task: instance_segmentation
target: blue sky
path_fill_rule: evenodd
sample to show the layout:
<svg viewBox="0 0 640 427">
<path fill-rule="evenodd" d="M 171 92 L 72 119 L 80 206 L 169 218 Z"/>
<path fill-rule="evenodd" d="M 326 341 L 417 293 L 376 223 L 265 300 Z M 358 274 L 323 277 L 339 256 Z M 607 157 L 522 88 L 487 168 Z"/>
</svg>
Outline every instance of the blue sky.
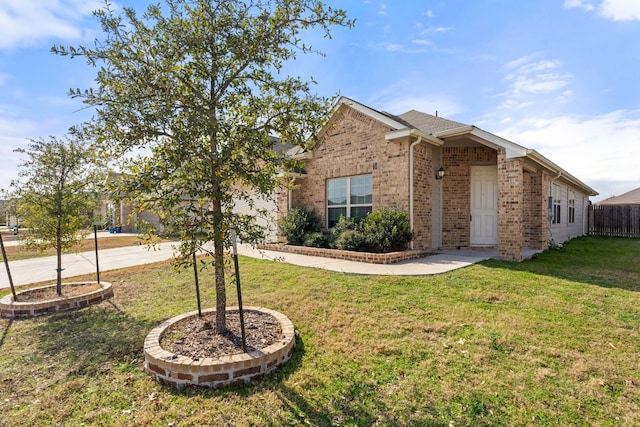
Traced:
<svg viewBox="0 0 640 427">
<path fill-rule="evenodd" d="M 304 40 L 324 52 L 326 56 L 303 56 L 288 68 L 290 72 L 319 81 L 315 91 L 323 95 L 342 94 L 374 108 L 396 114 L 415 109 L 476 126 L 538 151 L 601 193 L 594 201 L 640 187 L 640 0 L 394 0 L 330 0 L 326 2 L 344 8 L 357 24 L 352 30 L 336 29 L 330 41 L 309 33 Z M 19 158 L 12 150 L 27 145 L 27 138 L 65 135 L 68 127 L 88 119 L 92 112 L 66 95 L 70 87 L 91 88 L 96 71 L 81 60 L 59 57 L 49 52 L 52 44 L 90 44 L 102 35 L 91 12 L 102 4 L 93 0 L 1 0 L 0 9 L 0 188 L 8 188 L 10 180 L 17 177 Z M 139 8 L 150 2 L 139 0 L 122 0 L 114 2 Z"/>
</svg>

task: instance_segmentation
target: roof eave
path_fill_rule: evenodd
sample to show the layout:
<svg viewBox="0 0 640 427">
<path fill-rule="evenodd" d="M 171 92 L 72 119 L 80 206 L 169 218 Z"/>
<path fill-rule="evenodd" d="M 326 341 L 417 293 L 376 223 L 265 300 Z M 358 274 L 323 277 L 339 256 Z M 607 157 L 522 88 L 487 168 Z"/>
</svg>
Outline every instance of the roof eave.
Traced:
<svg viewBox="0 0 640 427">
<path fill-rule="evenodd" d="M 600 194 L 589 186 L 584 183 L 556 164 L 535 150 L 529 149 L 526 154 L 526 157 L 550 172 L 554 174 L 559 178 L 561 177 L 570 182 L 577 187 L 582 189 L 590 196 L 596 196 Z"/>
<path fill-rule="evenodd" d="M 342 95 L 336 103 L 336 109 L 343 105 L 345 105 L 374 119 L 384 124 L 394 130 L 406 128 L 406 125 L 395 120 L 381 113 L 355 101 Z"/>
<path fill-rule="evenodd" d="M 433 145 L 438 146 L 442 146 L 444 143 L 444 141 L 438 138 L 436 138 L 417 129 L 412 129 L 406 128 L 398 130 L 389 132 L 385 134 L 385 140 L 390 142 L 399 140 L 404 138 L 411 137 L 420 138 L 424 141 Z"/>
<path fill-rule="evenodd" d="M 299 153 L 289 156 L 290 159 L 297 160 L 305 160 L 312 159 L 313 157 L 313 153 L 311 152 L 306 151 Z"/>
<path fill-rule="evenodd" d="M 435 138 L 443 139 L 461 136 L 466 136 L 482 144 L 495 148 L 505 148 L 507 159 L 519 158 L 523 157 L 529 159 L 554 175 L 561 176 L 575 186 L 591 196 L 597 196 L 599 193 L 533 149 L 528 149 L 520 145 L 481 129 L 474 126 L 463 126 L 443 131 L 432 134 Z"/>
<path fill-rule="evenodd" d="M 474 126 L 464 126 L 434 133 L 433 136 L 440 139 L 453 138 L 453 137 L 466 136 L 481 144 L 488 146 L 495 149 L 504 148 L 506 152 L 506 158 L 509 159 L 525 156 L 527 149 L 520 145 L 512 142 L 506 139 L 481 129 Z"/>
</svg>

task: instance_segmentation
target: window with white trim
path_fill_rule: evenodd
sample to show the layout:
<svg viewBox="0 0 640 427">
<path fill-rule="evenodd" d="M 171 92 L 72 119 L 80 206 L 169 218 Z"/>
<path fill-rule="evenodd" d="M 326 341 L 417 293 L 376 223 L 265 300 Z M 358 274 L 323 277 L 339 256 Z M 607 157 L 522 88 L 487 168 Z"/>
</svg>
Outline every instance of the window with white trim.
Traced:
<svg viewBox="0 0 640 427">
<path fill-rule="evenodd" d="M 327 224 L 328 228 L 334 227 L 341 215 L 349 218 L 360 219 L 364 218 L 372 209 L 372 175 L 361 175 L 357 176 L 347 177 L 327 180 Z"/>
<path fill-rule="evenodd" d="M 561 186 L 552 183 L 553 212 L 552 213 L 552 224 L 560 224 L 561 220 L 561 212 L 562 190 Z"/>
<path fill-rule="evenodd" d="M 575 222 L 575 192 L 569 189 L 568 194 L 568 224 L 574 224 Z"/>
</svg>

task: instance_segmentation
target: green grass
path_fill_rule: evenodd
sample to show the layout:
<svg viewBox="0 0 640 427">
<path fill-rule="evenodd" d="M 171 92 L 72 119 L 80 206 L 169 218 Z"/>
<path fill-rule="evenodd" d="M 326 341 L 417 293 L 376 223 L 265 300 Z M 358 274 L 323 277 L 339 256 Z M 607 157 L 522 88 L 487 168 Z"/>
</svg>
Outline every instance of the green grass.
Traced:
<svg viewBox="0 0 640 427">
<path fill-rule="evenodd" d="M 103 279 L 114 283 L 114 300 L 76 312 L 23 321 L 0 320 L 0 425 L 116 425 L 120 426 L 279 425 L 413 425 L 452 426 L 572 425 L 599 426 L 640 425 L 640 239 L 581 238 L 522 263 L 490 261 L 441 275 L 424 277 L 384 277 L 349 275 L 245 258 L 240 260 L 244 303 L 272 308 L 288 315 L 301 335 L 292 359 L 275 374 L 243 387 L 218 390 L 198 389 L 175 390 L 161 385 L 141 371 L 143 341 L 150 329 L 171 316 L 196 309 L 190 272 L 176 273 L 165 263 L 105 273 Z M 204 306 L 213 306 L 212 273 L 201 273 Z M 229 282 L 228 304 L 235 302 L 235 284 Z"/>
</svg>

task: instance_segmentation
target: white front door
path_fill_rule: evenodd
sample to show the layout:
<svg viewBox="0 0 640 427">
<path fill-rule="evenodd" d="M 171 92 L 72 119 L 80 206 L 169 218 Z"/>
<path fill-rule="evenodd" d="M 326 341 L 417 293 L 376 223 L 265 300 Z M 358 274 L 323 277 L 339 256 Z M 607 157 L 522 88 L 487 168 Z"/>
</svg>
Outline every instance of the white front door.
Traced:
<svg viewBox="0 0 640 427">
<path fill-rule="evenodd" d="M 471 229 L 470 244 L 473 246 L 493 246 L 497 244 L 497 166 L 471 166 Z"/>
</svg>

